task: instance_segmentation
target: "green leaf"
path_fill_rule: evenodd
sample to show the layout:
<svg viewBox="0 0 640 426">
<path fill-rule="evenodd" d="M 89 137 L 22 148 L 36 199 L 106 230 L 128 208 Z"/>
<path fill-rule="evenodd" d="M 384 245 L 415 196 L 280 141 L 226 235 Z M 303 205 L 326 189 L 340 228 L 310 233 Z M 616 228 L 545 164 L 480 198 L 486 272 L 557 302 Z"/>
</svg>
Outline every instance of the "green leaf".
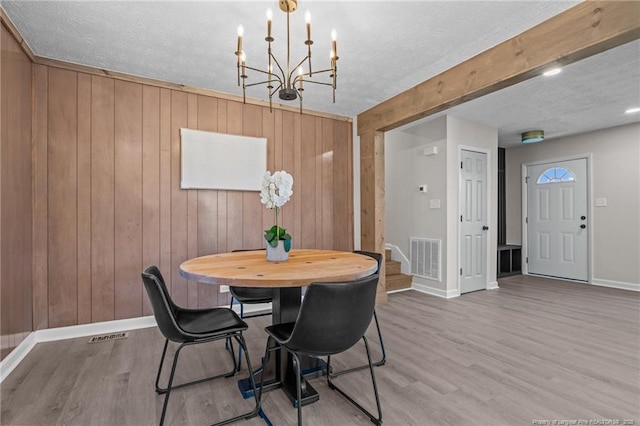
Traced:
<svg viewBox="0 0 640 426">
<path fill-rule="evenodd" d="M 271 245 L 271 246 L 275 248 L 278 244 L 278 240 L 276 239 L 274 239 L 267 242 Z"/>
<path fill-rule="evenodd" d="M 271 230 L 267 230 L 265 233 L 265 239 L 270 242 L 274 240 L 277 240 L 275 231 Z"/>
<path fill-rule="evenodd" d="M 284 246 L 285 252 L 289 252 L 291 248 L 291 239 L 289 235 L 289 238 L 284 240 Z M 287 235 L 288 237 L 288 234 Z"/>
<path fill-rule="evenodd" d="M 280 236 L 281 241 L 282 240 L 283 240 L 287 241 L 292 239 L 290 238 L 292 238 L 290 234 L 286 233 L 285 234 Z"/>
</svg>

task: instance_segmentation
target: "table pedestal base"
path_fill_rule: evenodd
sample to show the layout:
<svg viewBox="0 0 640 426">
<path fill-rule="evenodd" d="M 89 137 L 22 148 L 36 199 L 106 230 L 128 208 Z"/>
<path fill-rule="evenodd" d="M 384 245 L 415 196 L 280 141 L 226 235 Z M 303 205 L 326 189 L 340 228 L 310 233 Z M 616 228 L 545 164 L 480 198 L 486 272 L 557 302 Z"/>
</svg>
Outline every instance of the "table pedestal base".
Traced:
<svg viewBox="0 0 640 426">
<path fill-rule="evenodd" d="M 320 359 L 307 357 L 302 360 L 303 366 L 302 373 L 303 377 L 301 382 L 302 390 L 302 406 L 315 402 L 319 399 L 319 395 L 312 385 L 305 380 L 304 377 L 317 377 L 324 374 L 326 370 L 326 363 Z M 282 389 L 292 403 L 295 409 L 297 406 L 297 400 L 296 381 L 292 371 L 286 375 L 283 381 L 278 380 L 275 378 L 265 379 L 263 392 L 268 392 L 274 389 L 282 388 Z M 248 399 L 253 397 L 253 390 L 251 386 L 251 382 L 249 378 L 238 380 L 238 387 L 244 399 Z M 254 378 L 258 389 L 260 386 L 260 375 L 262 371 L 255 373 Z"/>
</svg>

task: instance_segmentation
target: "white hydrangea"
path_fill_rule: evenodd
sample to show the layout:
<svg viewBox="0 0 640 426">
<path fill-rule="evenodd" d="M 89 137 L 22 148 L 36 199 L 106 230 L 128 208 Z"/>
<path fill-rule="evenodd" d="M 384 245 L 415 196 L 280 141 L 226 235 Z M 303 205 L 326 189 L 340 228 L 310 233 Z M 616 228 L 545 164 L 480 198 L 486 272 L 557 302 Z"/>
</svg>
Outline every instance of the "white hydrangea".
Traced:
<svg viewBox="0 0 640 426">
<path fill-rule="evenodd" d="M 270 209 L 281 207 L 288 202 L 293 193 L 292 189 L 293 183 L 293 179 L 291 175 L 284 171 L 275 171 L 272 176 L 268 170 L 264 176 L 262 182 L 262 187 L 260 195 L 261 199 L 261 203 Z"/>
</svg>

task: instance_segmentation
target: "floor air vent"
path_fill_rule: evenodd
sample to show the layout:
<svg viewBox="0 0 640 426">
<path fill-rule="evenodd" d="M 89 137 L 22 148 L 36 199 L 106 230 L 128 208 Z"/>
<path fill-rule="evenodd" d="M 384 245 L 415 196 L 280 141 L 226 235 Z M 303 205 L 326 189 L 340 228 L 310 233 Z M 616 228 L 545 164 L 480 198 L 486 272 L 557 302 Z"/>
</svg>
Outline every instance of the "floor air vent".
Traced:
<svg viewBox="0 0 640 426">
<path fill-rule="evenodd" d="M 128 332 L 121 332 L 117 333 L 114 333 L 91 337 L 88 343 L 96 343 L 110 341 L 115 340 L 124 339 L 128 337 Z"/>
<path fill-rule="evenodd" d="M 441 240 L 437 239 L 419 238 L 410 238 L 410 246 L 411 271 L 412 275 L 439 281 L 441 281 L 440 269 L 441 249 Z"/>
</svg>

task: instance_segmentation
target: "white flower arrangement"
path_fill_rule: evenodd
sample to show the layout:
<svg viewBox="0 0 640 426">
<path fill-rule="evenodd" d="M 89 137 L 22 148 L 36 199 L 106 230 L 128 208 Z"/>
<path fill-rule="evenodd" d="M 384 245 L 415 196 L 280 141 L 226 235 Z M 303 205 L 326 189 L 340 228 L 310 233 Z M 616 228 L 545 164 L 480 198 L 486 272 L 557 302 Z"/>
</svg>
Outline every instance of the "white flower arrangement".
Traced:
<svg viewBox="0 0 640 426">
<path fill-rule="evenodd" d="M 261 198 L 261 202 L 268 208 L 272 209 L 281 207 L 288 202 L 292 194 L 293 179 L 291 175 L 284 171 L 275 171 L 272 176 L 268 170 L 264 176 L 262 181 Z"/>
<path fill-rule="evenodd" d="M 285 171 L 275 171 L 272 176 L 268 170 L 264 176 L 262 182 L 262 187 L 260 195 L 261 199 L 261 203 L 270 209 L 275 209 L 275 225 L 269 229 L 265 230 L 265 239 L 272 247 L 276 247 L 279 240 L 284 240 L 285 251 L 288 252 L 291 246 L 291 237 L 284 228 L 280 228 L 278 224 L 279 209 L 287 203 L 293 194 L 292 188 L 293 186 L 293 177 Z"/>
</svg>

